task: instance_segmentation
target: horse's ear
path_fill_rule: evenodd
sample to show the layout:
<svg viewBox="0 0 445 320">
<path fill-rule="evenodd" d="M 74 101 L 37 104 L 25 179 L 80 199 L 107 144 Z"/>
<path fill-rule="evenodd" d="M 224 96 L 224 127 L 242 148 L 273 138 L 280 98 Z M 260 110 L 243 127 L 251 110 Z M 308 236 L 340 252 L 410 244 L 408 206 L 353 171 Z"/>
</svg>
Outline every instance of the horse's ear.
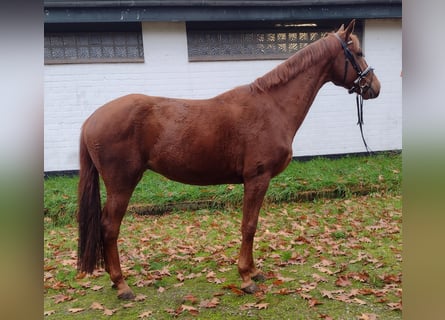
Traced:
<svg viewBox="0 0 445 320">
<path fill-rule="evenodd" d="M 343 32 L 344 30 L 344 25 L 343 23 L 337 31 L 338 32 Z"/>
<path fill-rule="evenodd" d="M 346 29 L 345 32 L 345 41 L 349 41 L 347 40 L 351 37 L 350 36 L 354 30 L 356 20 L 354 18 L 349 24 Z"/>
</svg>

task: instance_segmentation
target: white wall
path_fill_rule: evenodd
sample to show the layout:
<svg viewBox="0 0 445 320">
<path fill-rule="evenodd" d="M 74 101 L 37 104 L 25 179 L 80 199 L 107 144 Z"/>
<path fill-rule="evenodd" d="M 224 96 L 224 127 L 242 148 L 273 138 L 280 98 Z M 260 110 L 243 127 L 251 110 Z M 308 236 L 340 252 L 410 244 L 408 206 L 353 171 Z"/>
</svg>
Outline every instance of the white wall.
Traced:
<svg viewBox="0 0 445 320">
<path fill-rule="evenodd" d="M 364 37 L 362 45 L 367 62 L 375 68 L 375 72 L 381 83 L 381 92 L 377 99 L 364 101 L 364 133 L 368 146 L 374 151 L 402 149 L 402 80 L 401 76 L 402 66 L 402 37 L 401 20 L 367 20 L 364 29 Z M 302 126 L 295 137 L 293 145 L 295 155 L 314 155 L 365 152 L 357 122 L 355 95 L 348 95 L 345 89 L 337 87 L 330 83 L 322 88 L 315 100 Z"/>
<path fill-rule="evenodd" d="M 143 37 L 145 57 L 145 63 L 123 64 L 91 64 L 45 65 L 45 86 L 45 171 L 71 170 L 78 169 L 78 142 L 81 124 L 95 109 L 110 100 L 128 93 L 142 93 L 150 95 L 190 98 L 205 98 L 213 96 L 241 84 L 249 83 L 274 67 L 282 61 L 264 61 L 188 62 L 185 23 L 143 22 Z M 365 22 L 364 41 L 363 45 L 367 61 L 373 66 L 382 84 L 381 94 L 378 99 L 365 102 L 365 134 L 369 145 L 374 151 L 383 150 L 402 149 L 401 82 L 401 20 L 370 20 Z M 355 96 L 347 94 L 346 90 L 329 84 L 322 88 L 302 126 L 296 136 L 293 146 L 295 156 L 333 154 L 364 151 L 356 121 Z"/>
</svg>

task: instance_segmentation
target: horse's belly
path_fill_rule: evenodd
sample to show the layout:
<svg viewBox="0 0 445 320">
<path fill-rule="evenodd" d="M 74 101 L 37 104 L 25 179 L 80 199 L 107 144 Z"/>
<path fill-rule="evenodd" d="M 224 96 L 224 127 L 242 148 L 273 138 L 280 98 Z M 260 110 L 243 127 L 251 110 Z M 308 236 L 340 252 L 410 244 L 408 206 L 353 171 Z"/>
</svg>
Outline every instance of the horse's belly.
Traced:
<svg viewBox="0 0 445 320">
<path fill-rule="evenodd" d="M 168 159 L 168 157 L 158 161 L 149 161 L 148 168 L 172 180 L 183 183 L 197 185 L 210 185 L 234 183 L 235 184 L 243 182 L 242 171 L 230 165 L 234 162 L 226 162 L 221 160 L 199 159 L 194 159 L 187 157 L 179 157 L 172 159 Z"/>
<path fill-rule="evenodd" d="M 171 180 L 176 181 L 182 183 L 194 185 L 207 185 L 230 184 L 238 184 L 243 182 L 242 177 L 233 174 L 229 174 L 226 172 L 214 172 L 194 171 L 185 169 L 181 170 L 175 169 L 174 172 L 168 171 L 164 172 L 157 170 L 152 170 Z"/>
</svg>

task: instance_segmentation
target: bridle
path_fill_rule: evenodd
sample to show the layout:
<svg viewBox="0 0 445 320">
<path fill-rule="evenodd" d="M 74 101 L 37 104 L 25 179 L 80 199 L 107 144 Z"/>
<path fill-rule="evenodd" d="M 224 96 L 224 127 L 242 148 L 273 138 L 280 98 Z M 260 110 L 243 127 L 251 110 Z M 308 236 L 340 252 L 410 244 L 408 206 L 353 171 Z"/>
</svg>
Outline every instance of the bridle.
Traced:
<svg viewBox="0 0 445 320">
<path fill-rule="evenodd" d="M 337 33 L 333 33 L 340 42 L 344 52 L 345 56 L 345 68 L 343 82 L 346 82 L 347 75 L 349 63 L 351 64 L 353 68 L 357 73 L 357 78 L 353 81 L 353 85 L 348 91 L 349 94 L 356 93 L 356 97 L 357 111 L 358 120 L 357 124 L 359 125 L 362 139 L 366 149 L 368 153 L 372 152 L 368 146 L 364 137 L 363 130 L 363 99 L 362 95 L 370 89 L 372 91 L 371 85 L 374 77 L 373 74 L 373 69 L 370 65 L 363 71 L 356 61 L 354 56 L 348 47 L 347 43 L 341 39 Z M 368 82 L 366 78 L 372 72 L 371 80 Z"/>
</svg>

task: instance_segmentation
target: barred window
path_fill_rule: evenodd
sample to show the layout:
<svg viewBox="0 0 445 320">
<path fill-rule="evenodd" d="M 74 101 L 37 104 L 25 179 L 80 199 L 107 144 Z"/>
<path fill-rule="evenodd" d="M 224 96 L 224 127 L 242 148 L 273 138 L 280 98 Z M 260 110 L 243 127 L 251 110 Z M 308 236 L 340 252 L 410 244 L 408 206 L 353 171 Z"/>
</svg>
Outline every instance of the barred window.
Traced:
<svg viewBox="0 0 445 320">
<path fill-rule="evenodd" d="M 44 47 L 44 58 L 45 64 L 91 63 L 134 62 L 144 62 L 144 57 L 141 26 L 138 24 L 130 24 L 121 25 L 109 24 L 85 24 L 73 25 L 61 24 L 45 26 Z"/>
<path fill-rule="evenodd" d="M 245 24 L 209 23 L 187 23 L 187 31 L 188 53 L 189 61 L 247 60 L 278 59 L 285 59 L 310 43 L 315 41 L 323 37 L 329 32 L 336 30 L 342 24 L 337 21 L 329 21 L 331 22 L 313 23 L 292 23 L 288 22 L 282 23 L 267 23 L 257 24 L 253 23 Z M 361 24 L 356 24 L 356 33 L 361 34 Z"/>
</svg>

